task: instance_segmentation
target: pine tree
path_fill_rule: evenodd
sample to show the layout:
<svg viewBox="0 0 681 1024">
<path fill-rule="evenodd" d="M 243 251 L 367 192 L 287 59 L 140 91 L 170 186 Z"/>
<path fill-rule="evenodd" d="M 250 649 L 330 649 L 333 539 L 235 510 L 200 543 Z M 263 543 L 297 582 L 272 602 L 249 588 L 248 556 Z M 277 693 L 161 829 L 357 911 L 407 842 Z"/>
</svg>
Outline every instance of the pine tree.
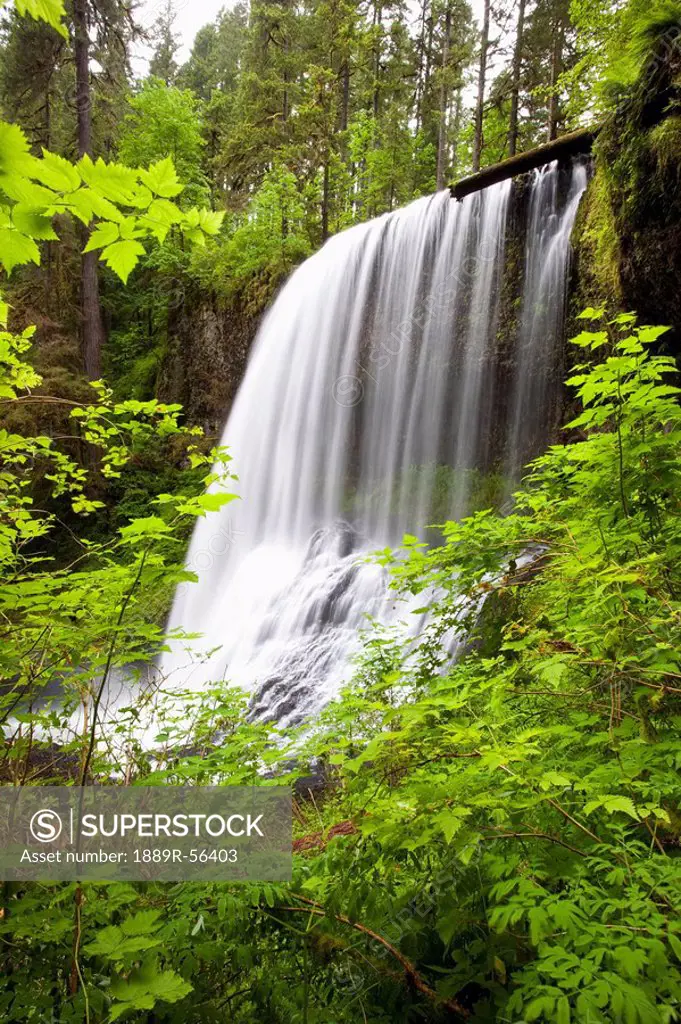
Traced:
<svg viewBox="0 0 681 1024">
<path fill-rule="evenodd" d="M 73 21 L 72 26 L 76 89 L 77 131 L 78 156 L 92 156 L 92 93 L 90 83 L 90 13 L 87 0 L 73 0 Z M 85 373 L 91 379 L 98 379 L 101 375 L 101 360 L 106 338 L 100 301 L 98 271 L 98 256 L 96 250 L 82 253 L 81 264 L 82 356 Z M 87 245 L 89 230 L 85 226 L 81 232 L 83 248 Z"/>
<path fill-rule="evenodd" d="M 42 147 L 59 149 L 65 141 L 62 132 L 64 118 L 68 115 L 66 99 L 69 95 L 69 86 L 64 69 L 69 57 L 68 46 L 65 40 L 47 24 L 19 16 L 14 10 L 5 15 L 0 25 L 0 106 L 3 116 L 12 122 L 20 124 L 38 153 Z"/>
<path fill-rule="evenodd" d="M 445 174 L 447 158 L 446 148 L 447 144 L 447 121 L 449 102 L 449 87 L 448 78 L 451 38 L 451 30 L 452 14 L 450 4 L 447 3 L 445 13 L 444 40 L 442 54 L 439 113 L 439 125 L 437 155 L 437 169 L 436 174 L 437 188 L 442 189 L 445 184 Z"/>
<path fill-rule="evenodd" d="M 484 107 L 489 41 L 490 13 L 490 0 L 484 0 L 484 11 L 480 39 L 479 61 L 476 105 L 472 164 L 474 172 L 480 169 L 483 141 Z"/>
<path fill-rule="evenodd" d="M 166 0 L 165 6 L 154 25 L 152 36 L 156 44 L 153 56 L 150 63 L 149 72 L 151 76 L 161 79 L 167 86 L 174 84 L 178 70 L 178 65 L 175 60 L 175 56 L 179 49 L 179 44 L 173 28 L 176 19 L 176 15 L 173 0 Z"/>
<path fill-rule="evenodd" d="M 508 155 L 512 156 L 516 154 L 518 135 L 519 98 L 521 85 L 521 77 L 523 54 L 526 0 L 518 0 L 518 10 L 515 41 L 513 56 L 511 87 L 511 103 L 509 119 L 508 140 Z"/>
</svg>

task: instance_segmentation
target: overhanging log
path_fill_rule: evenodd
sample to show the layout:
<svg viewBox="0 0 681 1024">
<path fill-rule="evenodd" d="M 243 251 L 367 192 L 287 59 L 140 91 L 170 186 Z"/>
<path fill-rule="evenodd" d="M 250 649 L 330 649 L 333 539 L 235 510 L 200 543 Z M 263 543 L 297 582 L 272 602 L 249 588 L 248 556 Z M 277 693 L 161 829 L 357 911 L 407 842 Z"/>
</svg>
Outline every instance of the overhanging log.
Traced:
<svg viewBox="0 0 681 1024">
<path fill-rule="evenodd" d="M 598 133 L 599 128 L 589 128 L 572 132 L 535 149 L 516 155 L 462 179 L 449 188 L 454 199 L 460 200 L 472 193 L 512 177 L 522 174 L 556 160 L 566 160 L 575 156 L 590 153 L 594 141 Z"/>
</svg>

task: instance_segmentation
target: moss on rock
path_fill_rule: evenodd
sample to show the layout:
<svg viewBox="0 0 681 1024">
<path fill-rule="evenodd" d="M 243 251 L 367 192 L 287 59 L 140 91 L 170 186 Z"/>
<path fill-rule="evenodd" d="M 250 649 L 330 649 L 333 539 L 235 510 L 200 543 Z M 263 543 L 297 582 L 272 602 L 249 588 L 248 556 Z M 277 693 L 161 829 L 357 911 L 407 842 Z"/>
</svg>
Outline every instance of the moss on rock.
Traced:
<svg viewBox="0 0 681 1024">
<path fill-rule="evenodd" d="M 575 302 L 581 306 L 607 301 L 609 307 L 635 309 L 643 321 L 668 324 L 673 328 L 665 343 L 678 355 L 681 347 L 681 229 L 681 17 L 661 23 L 653 22 L 640 26 L 638 38 L 632 43 L 641 53 L 639 72 L 635 81 L 618 89 L 612 112 L 604 125 L 595 147 L 596 169 L 577 223 L 575 238 L 579 274 Z"/>
</svg>

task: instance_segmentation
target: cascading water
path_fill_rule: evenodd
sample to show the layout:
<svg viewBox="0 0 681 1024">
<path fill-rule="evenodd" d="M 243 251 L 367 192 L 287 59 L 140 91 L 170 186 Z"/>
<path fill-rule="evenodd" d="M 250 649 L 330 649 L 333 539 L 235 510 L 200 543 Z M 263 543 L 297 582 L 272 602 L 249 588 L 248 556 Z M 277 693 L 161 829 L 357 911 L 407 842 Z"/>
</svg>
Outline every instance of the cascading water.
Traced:
<svg viewBox="0 0 681 1024">
<path fill-rule="evenodd" d="M 506 443 L 508 475 L 514 477 L 530 455 L 536 454 L 546 443 L 556 406 L 555 397 L 562 380 L 562 346 L 570 236 L 580 199 L 587 183 L 587 166 L 581 162 L 573 167 L 566 196 L 561 198 L 560 177 L 554 164 L 534 172 L 530 196 L 527 237 L 525 248 L 525 275 L 520 320 L 520 329 Z"/>
<path fill-rule="evenodd" d="M 481 472 L 505 465 L 516 471 L 551 419 L 549 396 L 560 350 L 571 230 L 587 171 L 576 164 L 566 190 L 560 188 L 562 171 L 554 164 L 535 175 L 530 185 L 525 284 L 514 374 L 510 378 L 496 360 L 511 181 L 494 186 L 456 203 L 445 191 L 335 236 L 293 274 L 264 320 L 222 441 L 233 452 L 241 500 L 198 522 L 187 559 L 200 582 L 179 587 L 169 625 L 202 634 L 201 643 L 176 643 L 160 667 L 169 680 L 194 686 L 225 679 L 252 692 L 255 714 L 289 723 L 314 713 L 334 695 L 347 677 L 359 630 L 371 615 L 387 622 L 400 614 L 389 597 L 382 569 L 363 560 L 368 551 L 398 543 L 405 532 L 424 534 L 426 524 L 464 514 Z M 497 423 L 500 407 L 507 422 Z"/>
</svg>

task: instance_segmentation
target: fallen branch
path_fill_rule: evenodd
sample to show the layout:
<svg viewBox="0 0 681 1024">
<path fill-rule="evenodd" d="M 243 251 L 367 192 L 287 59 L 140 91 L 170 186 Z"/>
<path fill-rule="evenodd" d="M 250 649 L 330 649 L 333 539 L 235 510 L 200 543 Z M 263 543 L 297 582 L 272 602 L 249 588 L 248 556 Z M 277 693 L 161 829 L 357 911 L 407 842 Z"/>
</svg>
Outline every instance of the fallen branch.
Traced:
<svg viewBox="0 0 681 1024">
<path fill-rule="evenodd" d="M 329 841 L 338 836 L 347 836 L 357 834 L 358 830 L 351 820 L 346 820 L 332 826 L 325 836 L 323 831 L 309 834 L 293 841 L 293 853 L 299 853 L 311 850 L 324 849 Z"/>
<path fill-rule="evenodd" d="M 400 964 L 409 983 L 418 991 L 443 1007 L 465 1019 L 470 1018 L 470 1012 L 455 999 L 442 999 L 435 990 L 430 987 L 417 972 L 413 964 L 397 949 L 381 935 L 359 922 L 353 921 L 344 915 L 327 912 L 322 906 L 315 901 L 298 894 L 292 894 L 294 898 L 303 902 L 306 906 L 286 906 L 276 908 L 281 911 L 307 913 L 321 917 L 331 917 L 335 920 L 351 927 L 382 945 Z"/>
<path fill-rule="evenodd" d="M 529 838 L 542 839 L 558 845 L 582 857 L 587 856 L 584 852 L 558 838 L 547 833 L 531 831 L 525 832 L 502 832 L 480 836 L 484 840 L 488 840 L 493 841 L 498 839 L 513 838 Z"/>
<path fill-rule="evenodd" d="M 462 179 L 450 187 L 452 197 L 459 200 L 472 193 L 494 184 L 522 174 L 558 159 L 567 159 L 577 155 L 590 153 L 592 145 L 598 133 L 598 127 L 579 130 L 563 136 L 535 149 L 504 160 Z"/>
</svg>

